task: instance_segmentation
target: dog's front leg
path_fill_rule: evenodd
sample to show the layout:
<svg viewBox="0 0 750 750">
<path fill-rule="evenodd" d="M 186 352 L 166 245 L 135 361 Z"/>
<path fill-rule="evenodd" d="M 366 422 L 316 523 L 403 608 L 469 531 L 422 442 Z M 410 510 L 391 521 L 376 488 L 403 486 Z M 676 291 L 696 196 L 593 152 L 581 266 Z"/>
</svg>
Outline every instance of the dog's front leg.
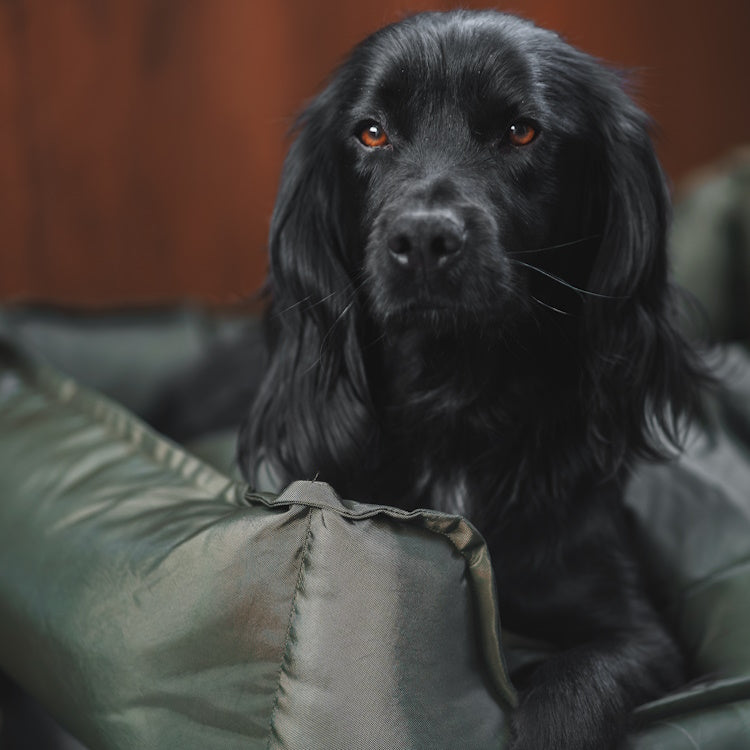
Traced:
<svg viewBox="0 0 750 750">
<path fill-rule="evenodd" d="M 513 677 L 520 691 L 520 704 L 512 721 L 511 750 L 618 750 L 632 722 L 632 709 L 678 685 L 683 678 L 683 659 L 679 649 L 646 595 L 642 572 L 633 553 L 624 512 L 616 494 L 608 497 L 582 497 L 556 518 L 518 516 L 492 536 L 491 551 L 497 577 L 501 621 L 507 629 L 556 645 L 558 652 L 535 669 Z"/>
<path fill-rule="evenodd" d="M 676 647 L 666 632 L 656 622 L 640 631 L 614 633 L 589 643 L 571 648 L 547 660 L 532 673 L 528 685 L 520 692 L 520 703 L 512 721 L 511 750 L 621 750 L 627 732 L 632 726 L 631 712 L 636 706 L 654 696 L 679 680 L 681 659 Z"/>
</svg>

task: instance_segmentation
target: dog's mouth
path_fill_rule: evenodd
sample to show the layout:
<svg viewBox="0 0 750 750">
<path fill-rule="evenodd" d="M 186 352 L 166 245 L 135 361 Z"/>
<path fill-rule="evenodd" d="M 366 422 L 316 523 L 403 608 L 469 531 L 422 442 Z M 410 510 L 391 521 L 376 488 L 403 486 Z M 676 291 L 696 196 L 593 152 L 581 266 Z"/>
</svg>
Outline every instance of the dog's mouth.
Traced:
<svg viewBox="0 0 750 750">
<path fill-rule="evenodd" d="M 465 329 L 481 327 L 489 321 L 501 320 L 507 315 L 510 298 L 514 297 L 511 281 L 502 268 L 480 270 L 466 263 L 449 275 L 426 275 L 419 278 L 407 277 L 395 268 L 372 263 L 365 287 L 371 312 L 374 318 L 387 325 L 392 324 L 437 328 Z"/>
<path fill-rule="evenodd" d="M 472 305 L 458 296 L 450 301 L 439 298 L 430 299 L 424 298 L 406 301 L 397 301 L 391 298 L 387 304 L 379 304 L 376 299 L 371 306 L 372 314 L 385 328 L 402 329 L 417 329 L 436 332 L 468 332 L 500 323 L 505 319 L 504 307 L 500 305 Z"/>
<path fill-rule="evenodd" d="M 461 315 L 455 306 L 451 306 L 437 303 L 431 304 L 425 303 L 423 304 L 410 304 L 406 305 L 400 309 L 394 311 L 395 315 L 405 320 L 420 320 L 435 323 L 458 319 Z"/>
</svg>

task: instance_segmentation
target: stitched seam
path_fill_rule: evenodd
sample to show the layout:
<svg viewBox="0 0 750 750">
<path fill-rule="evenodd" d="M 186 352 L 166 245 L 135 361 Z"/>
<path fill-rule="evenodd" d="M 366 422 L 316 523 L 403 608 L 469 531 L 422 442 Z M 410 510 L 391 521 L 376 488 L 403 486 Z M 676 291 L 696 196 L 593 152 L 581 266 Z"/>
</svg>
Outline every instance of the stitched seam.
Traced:
<svg viewBox="0 0 750 750">
<path fill-rule="evenodd" d="M 449 533 L 443 530 L 430 528 L 429 531 L 445 538 L 458 555 L 464 559 L 469 568 L 473 568 L 475 564 L 475 560 L 472 559 L 474 556 L 461 549 Z"/>
<path fill-rule="evenodd" d="M 298 598 L 304 579 L 305 568 L 308 557 L 311 532 L 311 526 L 313 509 L 309 508 L 307 515 L 307 524 L 304 538 L 295 588 L 291 604 L 285 637 L 283 654 L 278 670 L 273 704 L 268 726 L 269 735 L 266 749 L 270 750 L 274 735 L 275 721 L 279 706 L 279 695 L 282 676 L 289 659 L 291 633 L 295 618 Z"/>
<path fill-rule="evenodd" d="M 501 647 L 500 660 L 502 668 L 503 683 L 503 687 L 511 689 L 511 697 L 502 692 L 503 697 L 510 703 L 511 709 L 516 707 L 513 698 L 513 694 L 515 690 L 509 674 L 503 649 Z M 453 538 L 445 531 L 438 529 L 429 529 L 433 532 L 445 538 L 460 557 L 462 557 L 470 570 L 474 569 L 475 560 L 457 545 Z M 495 623 L 496 626 L 500 626 L 499 618 Z M 508 730 L 508 726 L 506 722 L 506 735 Z M 472 580 L 470 586 L 475 586 Z"/>
<path fill-rule="evenodd" d="M 247 485 L 235 482 L 204 461 L 192 455 L 187 449 L 160 435 L 128 409 L 104 394 L 84 386 L 80 382 L 53 369 L 39 366 L 27 382 L 43 393 L 44 397 L 58 405 L 67 406 L 88 418 L 109 436 L 122 441 L 161 469 L 189 483 L 198 490 L 206 491 L 217 497 L 225 495 L 236 485 Z M 162 450 L 170 456 L 180 455 L 180 468 L 173 467 L 167 457 L 160 457 L 156 454 Z M 212 482 L 201 481 L 198 474 L 205 474 L 218 484 L 224 484 L 222 490 L 208 485 Z M 192 470 L 185 469 L 185 461 L 195 465 Z"/>
</svg>

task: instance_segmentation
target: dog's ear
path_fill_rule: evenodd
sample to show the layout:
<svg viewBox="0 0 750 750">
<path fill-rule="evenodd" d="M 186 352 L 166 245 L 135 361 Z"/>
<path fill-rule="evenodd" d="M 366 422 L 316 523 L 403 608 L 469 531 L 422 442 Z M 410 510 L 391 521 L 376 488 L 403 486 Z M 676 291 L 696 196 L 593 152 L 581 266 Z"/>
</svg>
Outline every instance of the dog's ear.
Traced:
<svg viewBox="0 0 750 750">
<path fill-rule="evenodd" d="M 364 450 L 369 398 L 361 354 L 355 260 L 350 257 L 354 227 L 344 224 L 350 212 L 342 210 L 342 192 L 350 188 L 342 185 L 338 111 L 338 84 L 335 79 L 311 104 L 296 123 L 296 135 L 285 161 L 270 229 L 269 242 L 270 265 L 267 290 L 272 298 L 266 321 L 268 352 L 265 375 L 251 411 L 240 432 L 239 465 L 251 483 L 261 462 L 282 479 L 325 477 L 331 466 L 352 460 L 352 453 Z"/>
<path fill-rule="evenodd" d="M 591 99 L 597 111 L 591 115 L 599 131 L 593 139 L 590 167 L 589 197 L 595 224 L 592 230 L 601 240 L 588 287 L 594 294 L 586 298 L 584 318 L 588 365 L 590 407 L 597 424 L 603 427 L 600 451 L 624 460 L 628 444 L 636 446 L 641 455 L 659 455 L 679 442 L 682 417 L 697 411 L 701 367 L 677 326 L 674 293 L 668 278 L 667 243 L 670 209 L 668 189 L 652 143 L 649 118 L 627 96 L 616 73 L 606 71 Z"/>
</svg>

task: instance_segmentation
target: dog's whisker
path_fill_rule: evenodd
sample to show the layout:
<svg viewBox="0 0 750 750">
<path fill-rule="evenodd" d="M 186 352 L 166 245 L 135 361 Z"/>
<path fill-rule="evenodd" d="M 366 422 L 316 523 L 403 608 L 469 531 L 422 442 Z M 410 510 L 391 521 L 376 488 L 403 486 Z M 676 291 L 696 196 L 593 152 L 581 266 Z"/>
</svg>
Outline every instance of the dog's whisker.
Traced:
<svg viewBox="0 0 750 750">
<path fill-rule="evenodd" d="M 273 317 L 279 318 L 295 309 L 296 309 L 305 305 L 310 301 L 312 295 L 307 295 L 307 296 L 293 303 L 289 306 L 274 313 Z M 307 306 L 308 310 L 326 303 L 331 299 L 342 293 L 342 290 L 336 290 L 323 297 Z"/>
<path fill-rule="evenodd" d="M 560 314 L 565 316 L 572 317 L 573 313 L 563 310 L 545 302 L 541 300 L 533 295 L 528 295 L 532 300 L 538 304 L 552 311 Z"/>
<path fill-rule="evenodd" d="M 310 299 L 310 295 L 309 295 L 293 303 L 287 307 L 281 310 L 276 311 L 273 313 L 273 317 L 276 318 L 280 317 L 303 305 Z"/>
<path fill-rule="evenodd" d="M 581 288 L 574 285 L 557 275 L 533 265 L 516 259 L 511 259 L 516 263 L 540 274 L 580 294 L 603 299 L 616 300 L 628 299 L 626 296 L 606 295 Z"/>
<path fill-rule="evenodd" d="M 509 251 L 507 255 L 511 256 L 533 254 L 575 246 L 594 239 L 598 239 L 602 235 L 598 234 L 594 234 L 573 240 L 557 244 L 542 247 L 534 249 L 530 249 L 515 251 Z"/>
<path fill-rule="evenodd" d="M 361 285 L 352 288 L 349 301 L 347 303 L 330 326 L 324 337 L 322 338 L 319 349 L 319 356 L 322 357 L 323 352 L 329 339 L 337 325 L 342 321 L 352 308 L 354 305 L 357 292 Z"/>
</svg>

